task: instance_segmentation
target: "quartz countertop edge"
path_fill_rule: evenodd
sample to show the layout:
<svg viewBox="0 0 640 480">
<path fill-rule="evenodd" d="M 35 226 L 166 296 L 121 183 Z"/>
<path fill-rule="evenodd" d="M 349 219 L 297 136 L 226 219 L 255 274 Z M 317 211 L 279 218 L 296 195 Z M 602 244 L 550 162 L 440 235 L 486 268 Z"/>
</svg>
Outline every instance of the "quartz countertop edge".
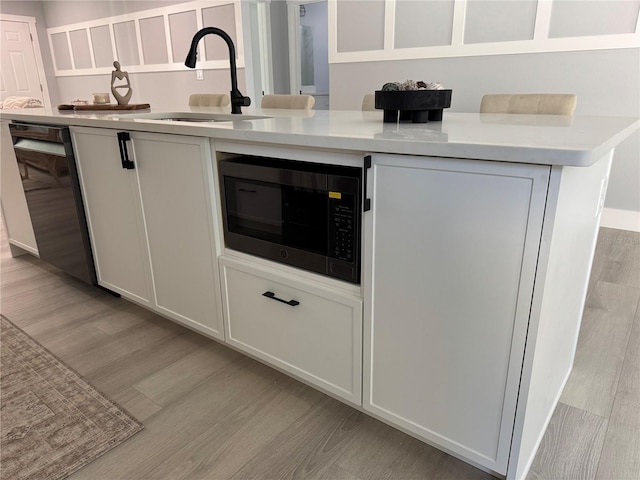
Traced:
<svg viewBox="0 0 640 480">
<path fill-rule="evenodd" d="M 640 119 L 631 117 L 526 115 L 489 114 L 445 112 L 443 121 L 420 124 L 402 123 L 382 123 L 382 111 L 365 112 L 357 111 L 314 111 L 255 109 L 244 109 L 244 115 L 263 116 L 267 118 L 245 120 L 242 115 L 232 121 L 208 122 L 187 122 L 156 120 L 143 117 L 150 114 L 189 112 L 209 114 L 229 114 L 228 109 L 205 107 L 173 107 L 131 112 L 48 111 L 44 109 L 0 110 L 0 119 L 39 123 L 92 127 L 209 137 L 225 141 L 253 142 L 305 148 L 474 159 L 536 164 L 574 166 L 589 166 L 640 128 Z"/>
</svg>

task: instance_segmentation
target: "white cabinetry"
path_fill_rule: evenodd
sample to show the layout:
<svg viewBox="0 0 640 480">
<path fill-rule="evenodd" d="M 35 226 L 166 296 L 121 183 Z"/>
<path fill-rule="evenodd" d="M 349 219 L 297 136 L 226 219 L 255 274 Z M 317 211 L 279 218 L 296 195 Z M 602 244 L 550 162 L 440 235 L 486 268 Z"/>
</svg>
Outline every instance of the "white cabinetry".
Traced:
<svg viewBox="0 0 640 480">
<path fill-rule="evenodd" d="M 7 227 L 8 239 L 11 245 L 15 245 L 33 254 L 38 254 L 36 241 L 16 159 L 10 132 L 8 126 L 9 122 L 3 120 L 0 125 L 1 130 L 0 147 L 0 176 L 1 180 L 0 191 L 2 195 L 2 214 Z"/>
<path fill-rule="evenodd" d="M 133 169 L 123 168 L 119 143 L 116 130 L 72 127 L 72 135 L 84 197 L 99 284 L 193 328 L 217 338 L 223 338 L 213 214 L 215 210 L 211 196 L 213 176 L 208 139 L 194 137 L 133 132 L 124 144 L 134 165 Z"/>
<path fill-rule="evenodd" d="M 227 341 L 231 345 L 294 375 L 311 384 L 355 404 L 361 405 L 362 302 L 359 298 L 333 289 L 322 287 L 307 280 L 286 277 L 264 266 L 250 265 L 244 262 L 223 258 L 221 262 Z"/>
<path fill-rule="evenodd" d="M 372 211 L 365 216 L 366 251 L 363 265 L 365 288 L 363 405 L 366 410 L 450 452 L 500 474 L 506 473 L 533 289 L 550 167 L 449 159 L 374 155 L 367 188 L 372 198 Z"/>
<path fill-rule="evenodd" d="M 99 284 L 143 305 L 153 304 L 149 273 L 149 262 L 140 199 L 137 184 L 136 171 L 123 169 L 120 160 L 119 147 L 115 131 L 106 129 L 71 128 L 72 138 L 85 206 Z"/>
</svg>

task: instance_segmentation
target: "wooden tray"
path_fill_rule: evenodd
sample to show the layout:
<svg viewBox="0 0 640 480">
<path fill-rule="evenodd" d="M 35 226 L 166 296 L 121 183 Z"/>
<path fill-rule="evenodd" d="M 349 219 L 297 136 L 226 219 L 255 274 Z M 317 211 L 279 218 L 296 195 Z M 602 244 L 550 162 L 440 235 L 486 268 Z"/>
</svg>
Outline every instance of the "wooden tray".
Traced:
<svg viewBox="0 0 640 480">
<path fill-rule="evenodd" d="M 151 105 L 144 103 L 146 104 L 131 104 L 127 105 L 109 104 L 95 104 L 81 105 L 63 104 L 58 106 L 58 110 L 92 111 L 119 110 L 128 110 L 149 109 Z"/>
</svg>

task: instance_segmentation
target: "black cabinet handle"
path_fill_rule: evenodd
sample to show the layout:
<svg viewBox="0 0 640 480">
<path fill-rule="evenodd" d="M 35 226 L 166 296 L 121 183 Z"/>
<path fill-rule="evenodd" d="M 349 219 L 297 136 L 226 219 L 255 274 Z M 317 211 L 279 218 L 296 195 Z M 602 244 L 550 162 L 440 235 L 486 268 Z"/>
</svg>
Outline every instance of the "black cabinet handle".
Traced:
<svg viewBox="0 0 640 480">
<path fill-rule="evenodd" d="M 134 162 L 129 159 L 126 141 L 130 141 L 130 134 L 127 132 L 118 132 L 117 134 L 120 152 L 121 158 L 122 168 L 127 169 L 134 169 Z"/>
<path fill-rule="evenodd" d="M 277 297 L 276 297 L 274 292 L 267 291 L 262 294 L 262 296 L 269 298 L 288 305 L 291 306 L 296 306 L 300 304 L 300 302 L 293 300 L 286 301 Z"/>
<path fill-rule="evenodd" d="M 364 156 L 364 164 L 363 181 L 364 185 L 363 190 L 364 194 L 363 211 L 365 212 L 370 210 L 371 206 L 371 199 L 367 197 L 367 177 L 368 171 L 372 165 L 372 160 L 371 155 Z"/>
</svg>

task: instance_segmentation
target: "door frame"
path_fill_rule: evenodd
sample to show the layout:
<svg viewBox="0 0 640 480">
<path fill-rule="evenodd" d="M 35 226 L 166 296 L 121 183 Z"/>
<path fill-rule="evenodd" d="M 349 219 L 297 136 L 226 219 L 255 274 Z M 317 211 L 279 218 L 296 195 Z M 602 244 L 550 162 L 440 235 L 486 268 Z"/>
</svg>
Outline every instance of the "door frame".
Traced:
<svg viewBox="0 0 640 480">
<path fill-rule="evenodd" d="M 245 77 L 247 93 L 252 98 L 253 106 L 259 107 L 263 95 L 273 93 L 273 68 L 271 50 L 271 29 L 270 0 L 241 1 L 242 30 L 245 60 Z"/>
<path fill-rule="evenodd" d="M 324 0 L 287 0 L 288 31 L 289 45 L 289 62 L 290 84 L 290 90 L 291 94 L 299 94 L 302 89 L 301 83 L 300 62 L 301 49 L 300 32 L 300 21 L 299 10 L 302 5 L 321 2 Z"/>
<path fill-rule="evenodd" d="M 37 33 L 35 17 L 24 16 L 5 14 L 0 13 L 0 21 L 6 21 L 22 23 L 26 23 L 28 26 L 32 41 L 32 46 L 34 53 L 43 99 L 43 103 L 46 109 L 51 110 L 52 109 L 51 102 L 42 55 Z"/>
</svg>

